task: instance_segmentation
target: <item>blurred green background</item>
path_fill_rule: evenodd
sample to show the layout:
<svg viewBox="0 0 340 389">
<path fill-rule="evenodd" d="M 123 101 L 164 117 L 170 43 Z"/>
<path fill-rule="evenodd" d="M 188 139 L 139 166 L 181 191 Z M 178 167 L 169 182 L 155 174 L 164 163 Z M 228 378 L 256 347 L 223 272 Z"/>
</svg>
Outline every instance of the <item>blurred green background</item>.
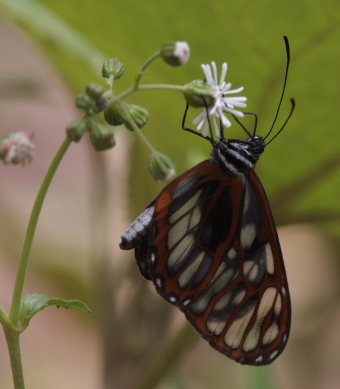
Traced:
<svg viewBox="0 0 340 389">
<path fill-rule="evenodd" d="M 74 147 L 65 160 L 47 199 L 32 258 L 29 292 L 46 293 L 46 288 L 66 298 L 82 298 L 93 305 L 94 313 L 90 318 L 77 313 L 45 311 L 33 321 L 47 323 L 45 328 L 33 323 L 27 332 L 23 357 L 27 367 L 28 387 L 41 388 L 253 388 L 335 388 L 340 386 L 339 346 L 340 306 L 338 281 L 339 273 L 340 201 L 340 140 L 337 110 L 340 93 L 339 70 L 340 7 L 337 1 L 223 1 L 139 1 L 81 0 L 37 1 L 0 0 L 1 23 L 3 27 L 1 62 L 6 64 L 5 71 L 0 74 L 1 134 L 16 129 L 37 130 L 37 159 L 26 170 L 0 166 L 3 188 L 0 198 L 1 266 L 8 267 L 4 296 L 10 294 L 15 267 L 28 213 L 44 171 L 63 137 L 65 125 L 79 117 L 71 103 L 75 95 L 83 90 L 86 83 L 94 81 L 104 84 L 100 77 L 101 60 L 116 56 L 125 64 L 126 73 L 116 86 L 117 93 L 129 87 L 143 62 L 165 42 L 185 39 L 191 46 L 191 59 L 187 65 L 175 69 L 158 60 L 151 66 L 142 82 L 182 84 L 202 77 L 201 64 L 215 60 L 219 66 L 225 61 L 229 64 L 227 79 L 235 87 L 244 86 L 249 110 L 259 115 L 259 134 L 265 134 L 272 123 L 281 91 L 285 64 L 283 35 L 288 35 L 291 46 L 291 66 L 285 98 L 279 119 L 281 124 L 289 111 L 289 97 L 294 97 L 297 105 L 293 117 L 281 135 L 268 147 L 257 168 L 268 195 L 278 224 L 292 293 L 293 315 L 292 334 L 286 350 L 273 366 L 255 369 L 238 365 L 208 347 L 174 309 L 160 299 L 139 274 L 131 255 L 117 250 L 120 235 L 131 221 L 157 194 L 163 186 L 154 182 L 146 170 L 149 153 L 145 146 L 129 132 L 120 129 L 117 135 L 117 147 L 104 156 L 95 155 L 86 141 Z M 179 93 L 144 91 L 131 96 L 127 101 L 145 106 L 150 112 L 150 121 L 143 131 L 155 147 L 173 159 L 179 174 L 209 156 L 211 147 L 209 143 L 180 130 L 185 101 Z M 0 356 L 0 387 L 10 387 L 10 376 L 4 341 Z M 30 76 L 28 63 L 31 56 L 48 69 L 46 77 Z M 66 359 L 62 349 L 71 339 L 76 340 L 67 355 L 73 359 Z M 233 126 L 227 134 L 231 137 L 243 136 L 239 127 Z M 3 43 L 12 34 L 20 43 L 16 47 Z M 59 339 L 50 347 L 46 347 L 51 337 Z M 45 116 L 39 116 L 39 104 L 42 110 L 48 108 Z M 22 56 L 10 56 L 15 47 Z M 38 342 L 42 330 L 47 341 Z M 60 97 L 50 100 L 51 90 Z M 61 362 L 68 360 L 68 370 Z M 43 343 L 37 351 L 36 343 Z"/>
</svg>

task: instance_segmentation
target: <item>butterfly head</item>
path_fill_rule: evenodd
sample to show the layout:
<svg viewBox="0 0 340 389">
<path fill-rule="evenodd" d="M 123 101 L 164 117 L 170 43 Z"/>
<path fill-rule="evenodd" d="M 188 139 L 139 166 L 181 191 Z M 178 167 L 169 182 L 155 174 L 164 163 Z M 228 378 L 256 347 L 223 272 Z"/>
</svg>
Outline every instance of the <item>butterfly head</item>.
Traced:
<svg viewBox="0 0 340 389">
<path fill-rule="evenodd" d="M 226 139 L 222 139 L 219 141 L 214 143 L 214 155 L 218 162 L 227 170 L 235 174 L 244 172 L 250 169 L 253 169 L 260 156 L 264 150 L 266 144 L 263 138 L 259 136 L 253 136 L 246 140 Z"/>
</svg>

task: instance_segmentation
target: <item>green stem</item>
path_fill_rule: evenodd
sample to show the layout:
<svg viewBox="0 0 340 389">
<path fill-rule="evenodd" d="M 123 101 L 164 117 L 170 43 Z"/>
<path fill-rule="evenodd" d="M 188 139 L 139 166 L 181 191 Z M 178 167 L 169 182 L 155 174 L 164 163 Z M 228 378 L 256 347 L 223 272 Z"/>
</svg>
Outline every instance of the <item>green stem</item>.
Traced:
<svg viewBox="0 0 340 389">
<path fill-rule="evenodd" d="M 159 51 L 154 54 L 148 59 L 146 61 L 143 65 L 139 73 L 137 74 L 134 86 L 135 90 L 137 90 L 141 79 L 142 77 L 145 73 L 146 68 L 156 59 L 160 57 L 161 54 L 160 51 Z"/>
<path fill-rule="evenodd" d="M 7 342 L 10 357 L 14 386 L 15 389 L 25 389 L 24 377 L 23 372 L 20 347 L 19 339 L 20 333 L 14 329 L 6 327 L 4 327 L 4 330 Z"/>
<path fill-rule="evenodd" d="M 142 132 L 135 122 L 130 113 L 126 108 L 125 106 L 122 106 L 122 109 L 124 109 L 125 114 L 129 119 L 130 124 L 134 131 L 142 140 L 150 150 L 152 153 L 156 153 L 156 151 L 154 148 Z"/>
<path fill-rule="evenodd" d="M 38 220 L 47 191 L 62 158 L 70 145 L 72 141 L 68 139 L 65 139 L 56 154 L 44 178 L 32 209 L 31 214 L 27 228 L 16 278 L 15 286 L 13 294 L 10 315 L 10 321 L 14 327 L 18 327 L 19 312 L 26 272 L 28 264 L 28 260 Z"/>
<path fill-rule="evenodd" d="M 137 85 L 137 88 L 135 85 L 127 89 L 119 95 L 115 97 L 113 97 L 111 101 L 119 100 L 120 99 L 121 100 L 132 94 L 137 91 L 142 90 L 167 90 L 183 92 L 186 90 L 186 86 L 184 85 L 161 84 L 144 84 L 142 85 Z"/>
</svg>

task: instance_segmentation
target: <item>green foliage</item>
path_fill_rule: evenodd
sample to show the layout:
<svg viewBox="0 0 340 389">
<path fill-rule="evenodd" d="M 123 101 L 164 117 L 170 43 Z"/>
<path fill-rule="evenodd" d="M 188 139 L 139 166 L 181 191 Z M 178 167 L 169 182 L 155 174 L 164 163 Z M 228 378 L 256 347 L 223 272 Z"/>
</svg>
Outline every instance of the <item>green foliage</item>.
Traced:
<svg viewBox="0 0 340 389">
<path fill-rule="evenodd" d="M 68 309 L 68 308 L 77 309 L 86 312 L 91 312 L 91 309 L 83 302 L 79 300 L 67 300 L 59 298 L 50 298 L 49 296 L 41 294 L 33 294 L 25 297 L 22 302 L 20 308 L 19 315 L 19 319 L 20 327 L 23 331 L 28 325 L 33 316 L 43 309 L 50 306 L 62 307 Z"/>
</svg>

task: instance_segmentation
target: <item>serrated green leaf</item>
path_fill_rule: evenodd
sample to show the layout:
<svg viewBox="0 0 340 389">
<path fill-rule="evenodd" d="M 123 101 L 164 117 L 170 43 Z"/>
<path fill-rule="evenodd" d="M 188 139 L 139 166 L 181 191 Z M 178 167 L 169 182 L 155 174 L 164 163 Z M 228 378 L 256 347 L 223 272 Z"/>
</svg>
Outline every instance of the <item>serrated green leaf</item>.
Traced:
<svg viewBox="0 0 340 389">
<path fill-rule="evenodd" d="M 43 309 L 49 306 L 54 306 L 67 308 L 78 309 L 87 312 L 92 312 L 88 305 L 83 302 L 79 300 L 67 300 L 59 298 L 50 298 L 49 296 L 41 294 L 33 294 L 25 297 L 21 304 L 19 315 L 20 328 L 21 327 L 23 331 L 28 325 L 33 316 Z"/>
</svg>

